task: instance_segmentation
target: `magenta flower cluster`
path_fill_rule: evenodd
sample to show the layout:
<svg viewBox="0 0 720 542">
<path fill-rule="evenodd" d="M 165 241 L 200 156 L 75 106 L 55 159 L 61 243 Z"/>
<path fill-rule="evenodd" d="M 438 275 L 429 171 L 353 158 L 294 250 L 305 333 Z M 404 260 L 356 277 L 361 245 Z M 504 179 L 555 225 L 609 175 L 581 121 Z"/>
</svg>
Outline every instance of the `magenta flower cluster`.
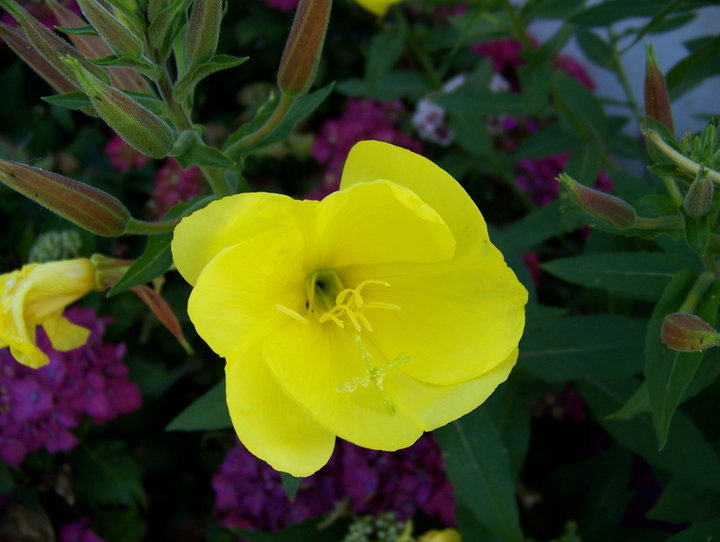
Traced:
<svg viewBox="0 0 720 542">
<path fill-rule="evenodd" d="M 351 147 L 359 141 L 371 139 L 391 143 L 408 149 L 418 153 L 422 153 L 422 143 L 397 129 L 396 125 L 404 110 L 401 101 L 378 102 L 368 99 L 349 99 L 344 112 L 338 117 L 326 120 L 318 130 L 312 150 L 312 157 L 326 169 L 321 185 L 306 197 L 313 199 L 320 199 L 338 188 L 343 165 Z"/>
<path fill-rule="evenodd" d="M 455 503 L 451 486 L 446 476 L 440 449 L 430 434 L 419 439 L 412 447 L 392 453 L 361 448 L 340 440 L 329 463 L 317 473 L 303 480 L 295 500 L 291 502 L 284 491 L 279 473 L 247 451 L 239 442 L 228 453 L 212 481 L 216 497 L 215 506 L 221 525 L 256 530 L 278 530 L 305 520 L 322 516 L 341 508 L 348 512 L 361 514 L 393 511 L 400 520 L 412 518 L 418 510 L 447 524 L 454 523 Z"/>
<path fill-rule="evenodd" d="M 94 309 L 70 307 L 64 315 L 71 321 L 92 331 L 85 346 L 66 352 L 53 350 L 46 335 L 39 329 L 37 339 L 38 346 L 50 357 L 50 363 L 39 369 L 31 369 L 16 362 L 7 349 L 0 350 L 0 459 L 10 466 L 19 466 L 28 453 L 44 448 L 51 453 L 69 450 L 78 445 L 78 438 L 70 431 L 79 425 L 84 416 L 90 416 L 97 424 L 107 422 L 122 414 L 139 408 L 141 401 L 139 389 L 128 377 L 128 368 L 123 362 L 126 345 L 103 343 L 103 337 L 109 318 L 99 318 Z"/>
<path fill-rule="evenodd" d="M 99 537 L 91 528 L 91 519 L 83 517 L 71 523 L 65 525 L 60 528 L 60 534 L 59 538 L 60 542 L 105 542 L 105 540 Z"/>
</svg>

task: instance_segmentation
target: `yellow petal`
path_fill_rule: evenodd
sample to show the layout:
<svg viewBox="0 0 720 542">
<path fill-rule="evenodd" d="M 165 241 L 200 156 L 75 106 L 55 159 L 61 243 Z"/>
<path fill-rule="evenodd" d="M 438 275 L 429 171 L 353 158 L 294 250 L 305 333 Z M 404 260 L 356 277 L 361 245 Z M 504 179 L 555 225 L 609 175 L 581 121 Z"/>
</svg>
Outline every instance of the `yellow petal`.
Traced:
<svg viewBox="0 0 720 542">
<path fill-rule="evenodd" d="M 278 383 L 285 392 L 304 407 L 320 425 L 344 439 L 364 447 L 390 451 L 410 446 L 423 433 L 418 424 L 405 413 L 397 409 L 393 412 L 380 391 L 372 383 L 366 386 L 358 385 L 354 391 L 340 391 L 355 379 L 363 377 L 367 370 L 359 348 L 353 341 L 350 335 L 333 324 L 321 325 L 293 322 L 267 338 L 263 348 L 264 358 Z"/>
<path fill-rule="evenodd" d="M 404 0 L 356 0 L 357 3 L 367 10 L 379 16 L 383 16 L 388 10 L 391 5 L 392 5 L 400 2 Z"/>
<path fill-rule="evenodd" d="M 221 251 L 225 248 L 251 238 L 258 234 L 293 223 L 297 221 L 295 214 L 299 210 L 298 202 L 284 195 L 264 193 L 248 193 L 228 197 L 212 202 L 204 208 L 183 219 L 175 229 L 172 244 L 173 259 L 180 273 L 190 284 L 194 285 L 203 268 Z M 307 202 L 311 206 L 320 202 Z"/>
<path fill-rule="evenodd" d="M 376 141 L 361 141 L 352 148 L 344 167 L 340 186 L 342 190 L 359 183 L 365 183 L 379 179 L 386 179 L 412 190 L 426 203 L 439 213 L 455 237 L 458 255 L 465 254 L 472 249 L 477 249 L 489 242 L 486 224 L 475 204 L 456 180 L 449 174 L 429 160 L 411 151 L 387 143 Z"/>
<path fill-rule="evenodd" d="M 61 311 L 45 318 L 42 322 L 42 325 L 47 334 L 54 349 L 61 351 L 69 351 L 78 348 L 86 343 L 90 334 L 90 330 L 81 326 L 77 325 L 62 317 Z"/>
<path fill-rule="evenodd" d="M 516 348 L 505 360 L 478 378 L 455 385 L 441 386 L 421 383 L 401 372 L 389 374 L 387 378 L 387 391 L 394 399 L 399 409 L 405 411 L 411 417 L 426 431 L 431 431 L 461 417 L 474 409 L 485 401 L 501 382 L 506 380 L 517 359 L 518 352 Z"/>
<path fill-rule="evenodd" d="M 449 385 L 473 379 L 485 373 L 504 361 L 517 346 L 524 327 L 524 306 L 527 300 L 527 292 L 504 263 L 498 251 L 495 257 L 480 261 L 445 262 L 433 264 L 362 266 L 341 270 L 349 282 L 370 278 L 383 280 L 390 284 L 388 288 L 368 290 L 366 300 L 389 303 L 399 306 L 400 311 L 378 310 L 366 312 L 373 329 L 369 335 L 374 344 L 387 356 L 408 355 L 411 359 L 399 369 L 423 382 L 440 385 Z"/>
<path fill-rule="evenodd" d="M 413 192 L 399 185 L 386 181 L 358 184 L 343 191 L 332 193 L 322 201 L 318 209 L 317 226 L 317 237 L 321 240 L 319 260 L 325 268 L 336 268 L 351 264 L 365 264 L 381 262 L 429 262 L 446 260 L 454 255 L 455 245 L 454 238 L 442 218 Z"/>
<path fill-rule="evenodd" d="M 276 308 L 278 304 L 299 312 L 304 305 L 304 281 L 305 273 L 302 269 L 303 240 L 298 230 L 289 228 L 276 228 L 229 247 L 219 253 L 204 267 L 190 296 L 188 307 L 188 313 L 199 334 L 221 357 L 235 357 L 251 348 L 256 342 L 273 333 L 277 327 L 288 323 L 293 319 Z"/>
<path fill-rule="evenodd" d="M 236 359 L 228 360 L 226 367 L 226 392 L 228 407 L 234 427 L 240 439 L 250 452 L 267 462 L 276 470 L 287 472 L 297 477 L 309 476 L 325 465 L 333 451 L 335 436 L 321 427 L 294 401 L 281 390 L 260 357 L 259 349 L 255 349 Z"/>
</svg>

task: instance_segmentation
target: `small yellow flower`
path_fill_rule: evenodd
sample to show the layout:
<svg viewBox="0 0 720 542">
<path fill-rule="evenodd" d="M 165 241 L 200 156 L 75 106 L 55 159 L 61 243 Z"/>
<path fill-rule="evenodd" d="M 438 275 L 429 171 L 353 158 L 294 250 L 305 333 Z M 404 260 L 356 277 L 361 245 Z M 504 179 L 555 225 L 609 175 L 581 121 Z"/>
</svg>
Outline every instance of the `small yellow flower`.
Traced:
<svg viewBox="0 0 720 542">
<path fill-rule="evenodd" d="M 298 201 L 279 194 L 249 193 L 222 198 L 183 220 L 176 229 L 172 249 L 177 268 L 193 287 L 187 310 L 199 334 L 226 361 L 227 401 L 236 432 L 247 448 L 278 470 L 305 477 L 322 467 L 330 457 L 336 436 L 370 449 L 395 450 L 412 445 L 422 433 L 440 427 L 479 406 L 508 375 L 517 358 L 517 345 L 523 329 L 527 294 L 488 237 L 485 221 L 471 199 L 450 175 L 421 156 L 386 143 L 365 140 L 353 148 L 345 166 L 340 190 L 321 201 Z"/>
<path fill-rule="evenodd" d="M 357 3 L 367 10 L 371 12 L 380 17 L 384 16 L 390 7 L 395 4 L 399 3 L 404 0 L 356 0 L 356 4 Z"/>
<path fill-rule="evenodd" d="M 456 530 L 451 528 L 447 528 L 441 531 L 439 530 L 431 530 L 422 535 L 418 540 L 418 542 L 461 542 L 462 540 L 460 533 Z"/>
<path fill-rule="evenodd" d="M 95 268 L 88 258 L 77 259 L 38 264 L 36 263 L 25 265 L 19 270 L 0 275 L 0 348 L 9 347 L 14 358 L 19 362 L 32 368 L 38 368 L 48 363 L 48 357 L 36 346 L 35 335 L 37 326 L 42 326 L 47 334 L 54 348 L 61 351 L 71 350 L 84 344 L 89 334 L 88 330 L 70 322 L 61 315 L 65 307 L 92 291 L 95 286 L 94 282 Z"/>
</svg>

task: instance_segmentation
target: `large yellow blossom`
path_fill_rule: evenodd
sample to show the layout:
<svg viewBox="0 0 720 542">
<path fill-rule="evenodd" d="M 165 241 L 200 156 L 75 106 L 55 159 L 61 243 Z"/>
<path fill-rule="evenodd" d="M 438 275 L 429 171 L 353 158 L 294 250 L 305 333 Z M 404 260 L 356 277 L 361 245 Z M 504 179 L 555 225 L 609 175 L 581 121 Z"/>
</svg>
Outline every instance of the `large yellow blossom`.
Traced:
<svg viewBox="0 0 720 542">
<path fill-rule="evenodd" d="M 388 10 L 390 6 L 399 3 L 404 0 L 356 0 L 357 3 L 367 10 L 379 16 L 385 15 Z"/>
<path fill-rule="evenodd" d="M 176 229 L 172 249 L 177 268 L 194 287 L 187 310 L 198 332 L 219 355 L 226 358 L 227 400 L 234 427 L 245 446 L 276 469 L 306 477 L 327 462 L 337 436 L 369 449 L 394 450 L 409 446 L 423 433 L 453 421 L 478 406 L 508 374 L 517 359 L 517 346 L 524 324 L 524 306 L 527 294 L 488 237 L 485 221 L 471 199 L 450 175 L 423 157 L 386 143 L 366 140 L 353 147 L 344 169 L 340 190 L 321 201 L 298 201 L 279 194 L 252 193 L 226 197 L 185 218 Z"/>
<path fill-rule="evenodd" d="M 35 263 L 26 265 L 19 270 L 0 275 L 0 348 L 9 347 L 14 358 L 19 362 L 32 368 L 38 368 L 48 363 L 48 357 L 35 344 L 36 327 L 42 325 L 54 348 L 61 351 L 73 350 L 85 343 L 89 334 L 88 330 L 72 323 L 62 316 L 65 307 L 92 291 L 94 287 L 95 268 L 88 258 L 76 259 L 39 264 Z"/>
</svg>

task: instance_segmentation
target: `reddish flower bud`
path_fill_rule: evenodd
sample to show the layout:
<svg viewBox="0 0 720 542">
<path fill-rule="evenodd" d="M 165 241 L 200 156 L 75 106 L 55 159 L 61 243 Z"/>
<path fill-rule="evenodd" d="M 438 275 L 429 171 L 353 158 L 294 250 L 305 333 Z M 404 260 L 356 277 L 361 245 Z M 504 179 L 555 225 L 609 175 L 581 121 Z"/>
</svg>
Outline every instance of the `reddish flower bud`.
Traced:
<svg viewBox="0 0 720 542">
<path fill-rule="evenodd" d="M 41 55 L 37 51 L 32 45 L 23 31 L 19 29 L 0 23 L 0 38 L 30 67 L 39 75 L 54 89 L 59 93 L 65 93 L 77 90 L 77 88 L 61 73 L 57 70 Z"/>
<path fill-rule="evenodd" d="M 284 94 L 289 96 L 305 94 L 313 83 L 320 58 L 327 28 L 332 4 L 332 0 L 300 0 L 289 36 L 282 56 L 278 73 L 278 85 Z"/>
<path fill-rule="evenodd" d="M 130 145 L 142 153 L 155 158 L 164 158 L 170 151 L 174 143 L 174 135 L 166 123 L 156 115 L 126 94 L 102 82 L 89 73 L 74 59 L 69 57 L 63 59 L 73 70 L 82 89 L 88 96 L 100 117 L 124 140 Z"/>
<path fill-rule="evenodd" d="M 633 227 L 637 218 L 635 209 L 629 204 L 620 198 L 578 183 L 568 175 L 563 173 L 557 177 L 558 181 L 565 185 L 575 201 L 582 209 L 598 219 L 615 228 L 622 230 Z"/>
<path fill-rule="evenodd" d="M 193 63 L 201 63 L 210 60 L 216 52 L 223 11 L 223 0 L 195 0 L 186 36 L 186 52 L 188 60 Z"/>
<path fill-rule="evenodd" d="M 99 189 L 64 176 L 16 162 L 0 160 L 0 181 L 16 191 L 80 227 L 101 236 L 118 236 L 124 234 L 131 215 L 126 207 L 116 198 Z"/>
<path fill-rule="evenodd" d="M 699 317 L 695 315 L 687 313 L 674 313 L 666 316 L 663 322 L 661 330 L 661 337 L 664 344 L 670 349 L 683 352 L 700 351 L 716 346 L 720 345 L 720 335 L 714 328 Z"/>
<path fill-rule="evenodd" d="M 646 63 L 646 70 L 644 82 L 644 90 L 645 110 L 646 116 L 650 117 L 658 121 L 664 126 L 673 134 L 675 133 L 673 120 L 669 97 L 664 77 L 660 69 L 654 54 L 653 48 L 650 44 L 647 48 Z"/>
<path fill-rule="evenodd" d="M 36 51 L 56 70 L 77 87 L 81 86 L 77 80 L 76 74 L 66 63 L 61 60 L 62 57 L 69 57 L 74 59 L 88 71 L 104 81 L 108 80 L 108 76 L 102 69 L 88 61 L 80 52 L 52 31 L 47 28 L 22 7 L 12 0 L 0 0 L 0 6 L 4 7 L 18 22 L 22 27 L 27 39 Z"/>
<path fill-rule="evenodd" d="M 152 93 L 151 89 L 146 80 L 137 72 L 129 68 L 113 67 L 107 67 L 107 73 L 113 85 L 117 88 L 146 93 Z M 68 37 L 75 47 L 88 58 L 95 59 L 105 57 L 113 54 L 112 49 L 100 37 L 89 35 L 68 34 Z M 47 0 L 48 5 L 63 27 L 81 27 L 87 24 L 85 20 L 56 0 Z"/>
<path fill-rule="evenodd" d="M 714 191 L 714 182 L 705 174 L 705 170 L 701 169 L 689 189 L 683 201 L 683 208 L 688 216 L 696 219 L 700 219 L 707 215 L 712 206 Z"/>
</svg>

